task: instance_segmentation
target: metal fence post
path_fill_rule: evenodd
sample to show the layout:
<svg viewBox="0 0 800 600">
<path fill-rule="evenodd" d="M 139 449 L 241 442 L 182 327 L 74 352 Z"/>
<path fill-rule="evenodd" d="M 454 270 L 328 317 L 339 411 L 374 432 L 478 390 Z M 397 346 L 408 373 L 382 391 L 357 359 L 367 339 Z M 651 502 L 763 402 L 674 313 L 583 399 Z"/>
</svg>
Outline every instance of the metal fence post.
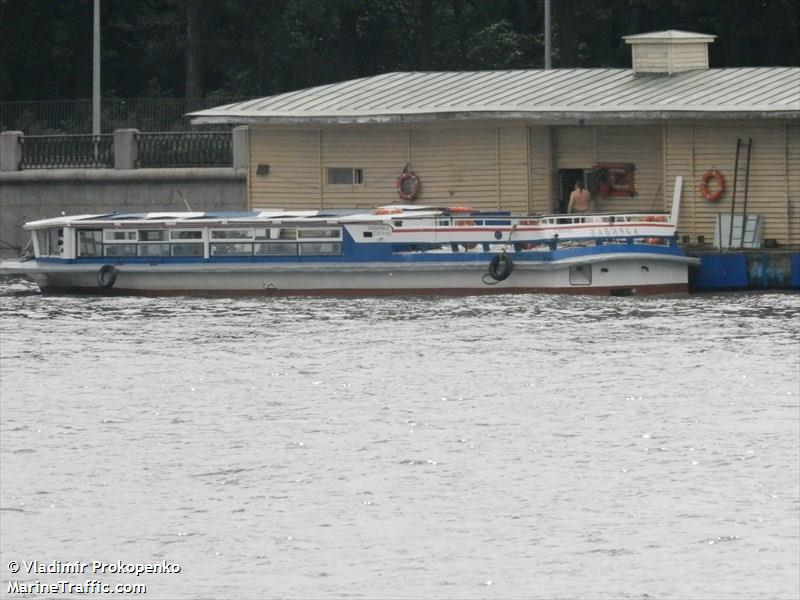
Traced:
<svg viewBox="0 0 800 600">
<path fill-rule="evenodd" d="M 0 133 L 0 171 L 16 171 L 20 170 L 20 166 L 22 153 L 20 143 L 20 139 L 23 135 L 23 131 L 4 131 Z"/>
<path fill-rule="evenodd" d="M 138 145 L 136 136 L 139 132 L 137 129 L 118 129 L 113 132 L 114 140 L 114 168 L 120 170 L 135 169 L 138 157 Z"/>
<path fill-rule="evenodd" d="M 233 167 L 236 169 L 247 169 L 249 166 L 249 128 L 246 126 L 239 126 L 232 129 L 232 139 Z"/>
</svg>

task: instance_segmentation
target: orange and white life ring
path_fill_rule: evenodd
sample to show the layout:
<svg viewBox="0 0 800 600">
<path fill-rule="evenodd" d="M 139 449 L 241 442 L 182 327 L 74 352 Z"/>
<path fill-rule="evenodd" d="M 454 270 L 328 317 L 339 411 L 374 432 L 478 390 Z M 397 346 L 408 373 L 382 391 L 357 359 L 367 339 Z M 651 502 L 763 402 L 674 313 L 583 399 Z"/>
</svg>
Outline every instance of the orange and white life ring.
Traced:
<svg viewBox="0 0 800 600">
<path fill-rule="evenodd" d="M 407 201 L 412 201 L 418 196 L 421 186 L 421 182 L 418 176 L 412 171 L 405 171 L 397 178 L 396 185 L 397 191 L 400 198 Z"/>
<path fill-rule="evenodd" d="M 721 196 L 725 188 L 725 180 L 723 175 L 718 169 L 712 169 L 707 171 L 703 174 L 700 189 L 701 194 L 708 202 L 716 202 Z M 708 183 L 713 180 L 716 183 L 715 189 L 709 189 Z"/>
</svg>

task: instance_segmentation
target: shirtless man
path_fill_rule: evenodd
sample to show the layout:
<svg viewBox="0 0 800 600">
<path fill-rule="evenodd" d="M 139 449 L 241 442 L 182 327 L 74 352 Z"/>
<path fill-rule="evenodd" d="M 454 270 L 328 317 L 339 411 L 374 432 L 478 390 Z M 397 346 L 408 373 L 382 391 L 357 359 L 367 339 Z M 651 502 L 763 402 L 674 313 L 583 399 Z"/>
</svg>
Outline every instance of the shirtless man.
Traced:
<svg viewBox="0 0 800 600">
<path fill-rule="evenodd" d="M 576 181 L 574 191 L 571 192 L 567 211 L 569 213 L 583 213 L 589 211 L 591 196 L 589 192 L 585 189 L 582 181 Z"/>
</svg>

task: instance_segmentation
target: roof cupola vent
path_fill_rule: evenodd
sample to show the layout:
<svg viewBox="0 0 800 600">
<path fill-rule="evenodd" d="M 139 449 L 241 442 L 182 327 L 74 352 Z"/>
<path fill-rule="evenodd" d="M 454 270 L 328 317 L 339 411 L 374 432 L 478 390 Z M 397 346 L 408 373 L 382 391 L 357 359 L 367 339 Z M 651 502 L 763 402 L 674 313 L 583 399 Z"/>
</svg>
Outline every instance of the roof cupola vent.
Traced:
<svg viewBox="0 0 800 600">
<path fill-rule="evenodd" d="M 624 36 L 623 40 L 632 47 L 632 68 L 635 75 L 654 74 L 670 75 L 693 70 L 704 70 L 709 68 L 708 51 L 708 45 L 715 40 L 716 36 L 705 34 L 672 30 Z"/>
</svg>

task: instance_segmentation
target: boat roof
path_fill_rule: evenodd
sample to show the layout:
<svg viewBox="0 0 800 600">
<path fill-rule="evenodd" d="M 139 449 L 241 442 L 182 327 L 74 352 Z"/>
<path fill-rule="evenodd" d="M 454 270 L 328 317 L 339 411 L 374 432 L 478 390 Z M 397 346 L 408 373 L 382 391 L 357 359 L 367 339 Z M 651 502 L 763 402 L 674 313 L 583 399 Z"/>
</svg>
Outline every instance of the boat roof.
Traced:
<svg viewBox="0 0 800 600">
<path fill-rule="evenodd" d="M 211 225 L 290 223 L 318 223 L 335 224 L 353 222 L 380 222 L 413 216 L 417 218 L 445 214 L 460 214 L 467 212 L 462 208 L 455 210 L 445 207 L 439 207 L 408 205 L 389 205 L 368 212 L 363 209 L 312 210 L 264 209 L 256 211 L 155 212 L 83 214 L 44 219 L 28 222 L 23 226 L 27 229 L 34 229 L 71 226 L 89 226 L 164 225 L 193 227 Z M 508 213 L 469 211 L 470 214 L 494 215 L 510 215 Z"/>
</svg>

